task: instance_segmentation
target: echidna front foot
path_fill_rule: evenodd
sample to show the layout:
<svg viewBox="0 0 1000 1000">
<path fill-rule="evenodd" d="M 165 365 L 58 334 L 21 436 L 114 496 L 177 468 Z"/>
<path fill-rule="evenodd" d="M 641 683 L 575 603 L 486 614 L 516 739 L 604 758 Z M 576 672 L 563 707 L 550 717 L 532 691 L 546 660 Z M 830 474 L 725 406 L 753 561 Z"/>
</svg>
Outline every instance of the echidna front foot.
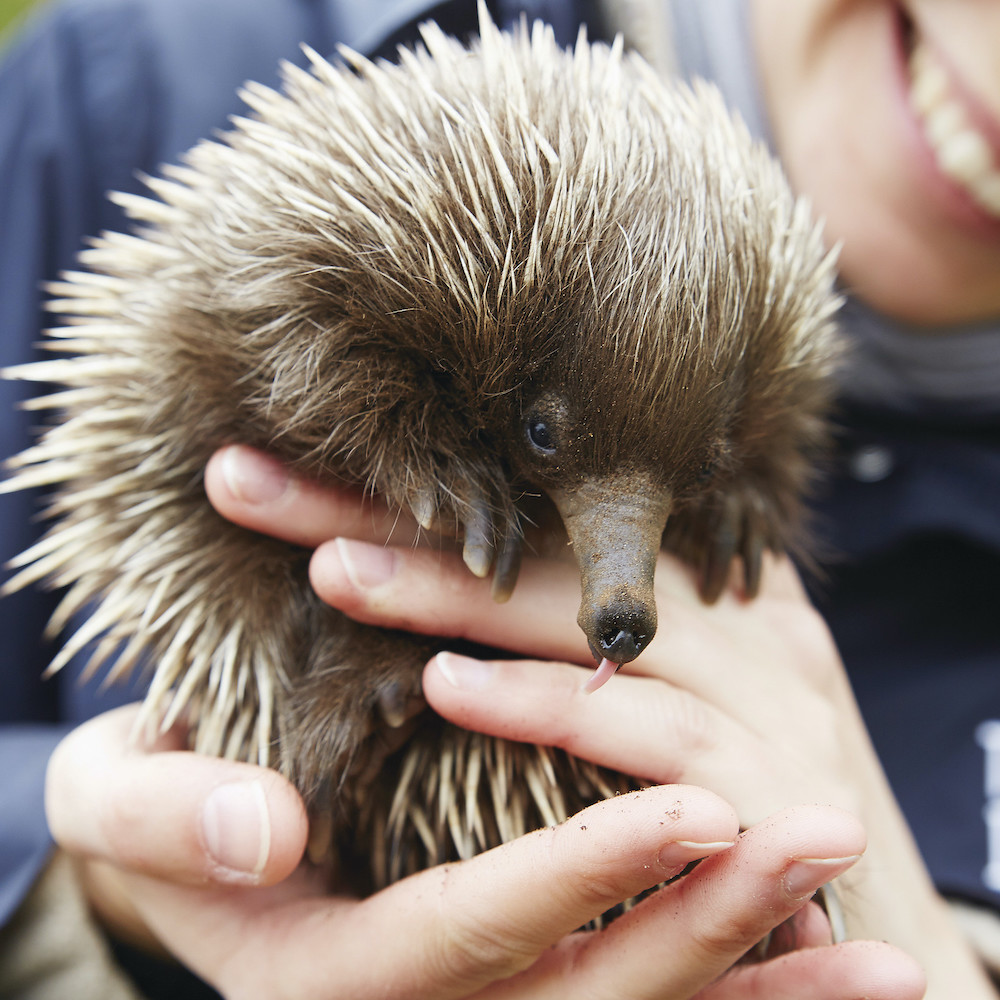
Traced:
<svg viewBox="0 0 1000 1000">
<path fill-rule="evenodd" d="M 501 603 L 509 599 L 516 583 L 521 564 L 523 537 L 516 515 L 511 519 L 509 513 L 499 514 L 479 487 L 467 482 L 448 493 L 469 498 L 458 504 L 457 516 L 454 520 L 446 513 L 452 504 L 443 502 L 440 492 L 432 488 L 414 489 L 408 498 L 409 507 L 422 530 L 451 536 L 457 528 L 461 533 L 463 561 L 475 577 L 484 578 L 492 574 L 491 595 L 496 602 Z"/>
<path fill-rule="evenodd" d="M 729 582 L 733 560 L 740 557 L 744 572 L 744 592 L 747 597 L 755 597 L 759 591 L 764 550 L 782 548 L 780 536 L 773 526 L 767 500 L 750 486 L 743 488 L 732 488 L 694 509 L 681 511 L 669 522 L 665 538 L 665 545 L 696 568 L 700 596 L 708 604 L 716 602 Z"/>
<path fill-rule="evenodd" d="M 333 815 L 347 821 L 369 784 L 377 775 L 383 761 L 411 736 L 418 717 L 426 708 L 421 689 L 422 669 L 434 651 L 430 643 L 416 636 L 363 626 L 322 605 L 312 612 L 317 625 L 301 672 L 292 677 L 280 705 L 278 761 L 282 771 L 294 782 L 310 807 L 330 805 Z"/>
</svg>

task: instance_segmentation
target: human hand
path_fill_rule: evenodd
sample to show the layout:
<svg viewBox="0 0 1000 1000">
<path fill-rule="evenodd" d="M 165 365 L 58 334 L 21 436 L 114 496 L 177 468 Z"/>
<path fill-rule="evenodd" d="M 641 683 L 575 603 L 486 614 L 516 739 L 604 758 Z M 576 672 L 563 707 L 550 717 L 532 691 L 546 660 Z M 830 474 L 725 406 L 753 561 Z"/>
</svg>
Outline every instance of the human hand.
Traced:
<svg viewBox="0 0 1000 1000">
<path fill-rule="evenodd" d="M 242 525 L 318 548 L 312 562 L 312 580 L 321 597 L 362 621 L 442 635 L 464 637 L 544 660 L 479 663 L 439 655 L 424 673 L 425 694 L 435 709 L 456 723 L 506 737 L 559 745 L 587 759 L 662 782 L 685 780 L 721 791 L 747 826 L 788 802 L 837 802 L 865 819 L 874 845 L 846 888 L 852 934 L 897 942 L 920 957 L 931 973 L 931 996 L 996 997 L 982 971 L 935 892 L 880 769 L 832 642 L 787 561 L 770 559 L 759 599 L 747 603 L 734 584 L 712 608 L 698 600 L 690 573 L 668 556 L 661 557 L 657 581 L 661 621 L 658 639 L 601 694 L 588 697 L 579 690 L 590 658 L 574 620 L 579 584 L 570 562 L 528 560 L 512 602 L 499 608 L 457 560 L 440 554 L 324 540 L 342 534 L 384 543 L 388 525 L 404 545 L 419 535 L 409 519 L 341 492 L 324 490 L 290 476 L 274 461 L 242 447 L 217 453 L 207 471 L 206 488 L 218 511 Z"/>
<path fill-rule="evenodd" d="M 95 718 L 70 734 L 51 758 L 47 794 L 50 825 L 62 848 L 81 860 L 92 885 L 113 886 L 124 907 L 171 953 L 229 997 L 428 997 L 609 997 L 734 998 L 800 996 L 803 982 L 814 997 L 841 1000 L 860 996 L 904 1000 L 920 996 L 920 976 L 904 956 L 886 946 L 822 947 L 826 930 L 806 901 L 820 884 L 849 867 L 865 846 L 858 823 L 842 811 L 816 807 L 785 811 L 739 836 L 734 811 L 711 792 L 684 786 L 659 787 L 594 805 L 558 828 L 542 830 L 464 863 L 431 869 L 364 900 L 327 896 L 319 873 L 305 865 L 290 874 L 304 848 L 306 833 L 301 801 L 279 775 L 263 769 L 182 751 L 183 734 L 173 730 L 148 749 L 129 740 L 139 709 L 131 706 Z M 719 979 L 767 930 L 798 913 L 798 944 L 812 945 L 760 966 L 746 965 Z M 573 930 L 623 899 L 677 874 L 696 857 L 706 861 L 598 934 Z"/>
<path fill-rule="evenodd" d="M 461 635 L 530 653 L 590 664 L 590 657 L 573 619 L 579 590 L 572 564 L 532 563 L 529 575 L 534 583 L 523 582 L 501 621 L 495 617 L 499 610 L 457 561 L 371 547 L 353 564 L 354 580 L 344 576 L 341 558 L 345 542 L 322 548 L 314 559 L 314 582 L 329 600 L 362 619 L 442 634 Z M 599 702 L 579 694 L 581 669 L 564 664 L 508 663 L 490 665 L 502 694 L 491 711 L 490 683 L 470 698 L 444 684 L 440 657 L 428 670 L 425 680 L 429 699 L 454 721 L 511 737 L 557 743 L 599 762 L 654 778 L 649 749 L 662 743 L 664 732 L 655 725 L 656 711 L 645 712 L 637 687 L 630 688 L 608 724 Z M 290 476 L 275 462 L 241 447 L 216 455 L 207 471 L 206 486 L 215 507 L 239 524 L 312 546 L 339 533 L 384 542 L 386 525 L 391 525 L 404 544 L 411 543 L 417 531 L 410 521 L 378 507 L 369 508 L 347 494 L 323 490 Z M 773 777 L 789 765 L 764 732 L 757 732 L 757 752 L 765 754 L 764 779 L 747 767 L 742 773 L 748 781 L 732 781 L 730 788 L 743 816 L 764 816 L 771 804 L 800 800 L 773 786 Z M 809 646 L 808 637 L 821 638 L 819 659 L 828 658 L 853 710 L 853 702 L 829 640 L 792 575 L 785 579 L 789 595 L 810 611 L 802 628 L 803 649 Z M 702 760 L 683 751 L 685 736 L 696 736 L 698 714 L 693 714 L 689 726 L 669 726 L 678 735 L 671 745 L 675 757 L 658 748 L 657 761 L 675 774 L 688 759 Z M 858 805 L 849 770 L 833 768 L 831 800 Z M 705 611 L 684 571 L 673 565 L 667 578 L 681 590 L 685 605 Z M 811 793 L 804 801 L 820 798 L 827 769 L 820 768 L 819 795 L 808 763 L 792 758 L 799 768 L 799 784 Z M 706 753 L 703 772 L 691 771 L 694 780 L 718 780 L 726 756 Z M 374 581 L 398 560 L 412 563 L 388 588 Z M 681 708 L 676 721 L 683 723 L 687 709 L 703 713 L 695 692 Z M 635 739 L 624 738 L 638 718 L 645 722 Z M 566 699 L 574 703 L 572 714 L 559 718 Z M 416 581 L 417 587 L 397 601 L 394 596 Z M 556 615 L 551 609 L 562 600 L 564 608 Z M 705 693 L 712 695 L 712 685 L 706 678 Z M 871 765 L 870 748 L 862 763 Z M 732 702 L 742 708 L 738 691 Z M 823 714 L 834 724 L 835 712 Z"/>
</svg>

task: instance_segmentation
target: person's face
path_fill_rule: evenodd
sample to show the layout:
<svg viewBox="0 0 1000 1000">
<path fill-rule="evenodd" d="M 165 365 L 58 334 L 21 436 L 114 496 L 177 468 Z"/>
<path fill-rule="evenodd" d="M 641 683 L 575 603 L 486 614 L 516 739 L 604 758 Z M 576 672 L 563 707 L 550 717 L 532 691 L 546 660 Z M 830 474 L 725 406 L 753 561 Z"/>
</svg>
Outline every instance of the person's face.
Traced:
<svg viewBox="0 0 1000 1000">
<path fill-rule="evenodd" d="M 796 189 L 810 197 L 819 215 L 825 216 L 828 241 L 842 241 L 841 270 L 846 288 L 880 311 L 912 323 L 934 325 L 1000 317 L 1000 0 L 752 0 L 754 38 L 777 150 Z"/>
</svg>

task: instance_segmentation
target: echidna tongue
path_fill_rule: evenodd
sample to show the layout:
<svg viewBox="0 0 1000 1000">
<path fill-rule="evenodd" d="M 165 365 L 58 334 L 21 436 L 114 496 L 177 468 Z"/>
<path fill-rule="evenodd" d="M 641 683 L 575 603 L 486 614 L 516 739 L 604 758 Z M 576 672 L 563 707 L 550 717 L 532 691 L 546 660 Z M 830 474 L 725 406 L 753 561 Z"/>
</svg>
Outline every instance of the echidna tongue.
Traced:
<svg viewBox="0 0 1000 1000">
<path fill-rule="evenodd" d="M 606 658 L 603 658 L 598 667 L 591 675 L 587 682 L 582 686 L 581 691 L 585 693 L 591 693 L 597 690 L 601 687 L 612 677 L 620 665 L 613 662 Z"/>
</svg>

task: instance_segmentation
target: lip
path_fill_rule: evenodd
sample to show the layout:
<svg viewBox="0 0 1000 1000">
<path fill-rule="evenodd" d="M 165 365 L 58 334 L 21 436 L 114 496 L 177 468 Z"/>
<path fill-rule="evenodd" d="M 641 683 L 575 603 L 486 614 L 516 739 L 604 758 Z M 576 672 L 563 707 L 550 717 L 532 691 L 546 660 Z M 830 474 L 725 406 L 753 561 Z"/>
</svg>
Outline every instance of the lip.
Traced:
<svg viewBox="0 0 1000 1000">
<path fill-rule="evenodd" d="M 922 43 L 930 46 L 948 74 L 952 92 L 962 103 L 969 120 L 993 148 L 995 162 L 1000 162 L 1000 123 L 989 112 L 956 72 L 953 64 L 901 5 L 896 7 L 895 26 L 896 96 L 905 126 L 906 140 L 911 148 L 921 184 L 928 202 L 933 204 L 957 226 L 991 240 L 1000 239 L 1000 221 L 981 207 L 963 187 L 942 172 L 926 137 L 923 127 L 910 103 L 910 82 L 909 57 L 914 36 L 919 37 Z"/>
</svg>

